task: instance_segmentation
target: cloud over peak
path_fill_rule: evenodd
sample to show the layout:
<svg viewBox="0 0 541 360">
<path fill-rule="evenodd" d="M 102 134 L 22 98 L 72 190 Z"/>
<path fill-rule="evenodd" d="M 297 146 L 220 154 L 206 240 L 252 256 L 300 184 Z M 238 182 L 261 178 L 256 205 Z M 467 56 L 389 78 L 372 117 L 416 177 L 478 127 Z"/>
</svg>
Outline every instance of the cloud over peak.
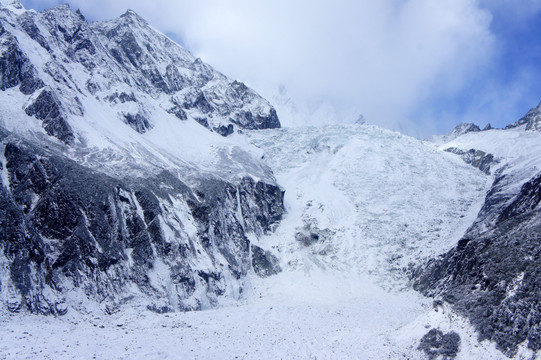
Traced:
<svg viewBox="0 0 541 360">
<path fill-rule="evenodd" d="M 276 103 L 283 123 L 292 125 L 313 122 L 354 121 L 361 113 L 371 122 L 422 136 L 442 130 L 437 118 L 442 110 L 435 107 L 461 102 L 451 117 L 466 113 L 463 93 L 470 91 L 485 80 L 484 76 L 490 73 L 501 46 L 492 29 L 493 15 L 503 11 L 510 5 L 508 0 L 421 0 L 343 0 L 335 1 L 275 0 L 271 1 L 233 0 L 227 2 L 216 0 L 157 0 L 152 2 L 135 0 L 97 1 L 68 0 L 72 7 L 79 8 L 91 19 L 113 18 L 131 7 L 156 27 L 182 41 L 193 53 L 230 77 L 246 82 Z M 541 10 L 541 0 L 526 0 L 527 5 L 516 18 Z M 53 6 L 59 0 L 41 0 L 41 6 L 48 2 Z M 32 7 L 32 0 L 27 0 L 24 5 Z"/>
</svg>

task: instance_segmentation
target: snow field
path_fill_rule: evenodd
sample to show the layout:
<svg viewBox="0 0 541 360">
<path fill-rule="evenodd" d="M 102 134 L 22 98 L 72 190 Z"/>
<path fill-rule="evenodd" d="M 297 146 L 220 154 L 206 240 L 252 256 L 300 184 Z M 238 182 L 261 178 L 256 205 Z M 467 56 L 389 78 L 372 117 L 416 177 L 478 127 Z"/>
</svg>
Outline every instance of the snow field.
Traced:
<svg viewBox="0 0 541 360">
<path fill-rule="evenodd" d="M 0 357 L 11 358 L 75 359 L 82 358 L 110 359 L 407 359 L 425 359 L 425 354 L 416 349 L 420 339 L 431 328 L 458 332 L 461 337 L 460 359 L 496 359 L 504 357 L 489 343 L 479 344 L 474 331 L 467 322 L 447 309 L 433 309 L 431 300 L 409 289 L 405 270 L 410 262 L 417 263 L 451 248 L 475 218 L 491 179 L 459 158 L 411 138 L 375 127 L 363 125 L 271 130 L 247 133 L 248 140 L 259 148 L 250 150 L 255 157 L 261 157 L 272 168 L 279 183 L 286 191 L 285 205 L 287 213 L 275 233 L 256 239 L 257 244 L 276 254 L 281 259 L 282 273 L 265 279 L 252 276 L 246 279 L 242 300 L 225 302 L 226 306 L 217 309 L 197 312 L 158 314 L 128 305 L 112 316 L 72 313 L 57 319 L 26 315 L 6 316 L 0 319 Z M 319 233 L 319 240 L 307 247 L 294 238 L 298 232 Z M 251 148 L 244 138 L 236 135 L 233 140 L 246 150 Z"/>
</svg>

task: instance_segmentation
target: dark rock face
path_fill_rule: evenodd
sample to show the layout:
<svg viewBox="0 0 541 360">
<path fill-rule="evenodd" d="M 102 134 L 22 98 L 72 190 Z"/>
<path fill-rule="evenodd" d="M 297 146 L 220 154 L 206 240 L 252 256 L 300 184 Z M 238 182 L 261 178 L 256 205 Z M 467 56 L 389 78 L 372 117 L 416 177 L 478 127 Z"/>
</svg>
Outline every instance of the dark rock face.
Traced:
<svg viewBox="0 0 541 360">
<path fill-rule="evenodd" d="M 522 186 L 520 193 L 510 205 L 504 209 L 498 220 L 499 223 L 519 215 L 527 213 L 536 209 L 541 201 L 541 173 L 540 173 Z"/>
<path fill-rule="evenodd" d="M 134 115 L 129 113 L 124 115 L 125 122 L 133 128 L 133 129 L 142 134 L 152 128 L 152 126 L 150 122 L 145 115 L 144 115 L 140 112 L 138 112 L 138 113 Z"/>
<path fill-rule="evenodd" d="M 230 123 L 227 127 L 223 125 L 219 126 L 221 127 L 214 128 L 214 131 L 221 135 L 225 137 L 229 135 L 234 133 L 234 126 L 231 124 Z"/>
<path fill-rule="evenodd" d="M 491 230 L 461 240 L 455 248 L 440 258 L 430 261 L 426 267 L 418 269 L 414 276 L 414 287 L 428 296 L 437 296 L 449 303 L 460 313 L 468 317 L 479 333 L 481 340 L 488 339 L 496 342 L 499 349 L 507 355 L 515 355 L 519 344 L 527 340 L 529 349 L 536 351 L 541 349 L 541 270 L 541 211 L 539 207 L 541 180 L 541 174 L 533 178 L 523 186 L 520 192 L 509 205 L 500 211 L 496 221 Z"/>
<path fill-rule="evenodd" d="M 26 33 L 35 41 L 39 43 L 42 47 L 48 51 L 51 51 L 47 41 L 41 33 L 35 21 L 35 14 L 29 13 L 24 13 L 19 19 L 19 23 Z"/>
<path fill-rule="evenodd" d="M 275 109 L 271 109 L 270 113 L 268 116 L 264 117 L 259 116 L 256 118 L 261 119 L 261 127 L 259 128 L 266 129 L 278 128 L 280 127 L 280 123 L 276 112 Z"/>
<path fill-rule="evenodd" d="M 462 123 L 458 125 L 451 131 L 454 133 L 458 135 L 462 135 L 471 132 L 477 132 L 482 130 L 476 124 L 470 123 Z"/>
<path fill-rule="evenodd" d="M 418 349 L 424 351 L 428 357 L 429 360 L 434 360 L 438 358 L 445 360 L 454 359 L 459 352 L 460 344 L 460 336 L 455 332 L 451 332 L 444 334 L 440 329 L 431 329 L 428 333 L 424 335 L 419 344 Z"/>
<path fill-rule="evenodd" d="M 272 231 L 274 226 L 281 220 L 284 213 L 283 203 L 284 195 L 284 191 L 277 186 L 265 183 L 260 181 L 256 182 L 251 178 L 244 178 L 238 190 L 241 210 L 244 218 L 249 220 L 245 225 L 245 230 L 257 234 L 265 234 Z"/>
<path fill-rule="evenodd" d="M 242 128 L 250 130 L 265 129 L 279 128 L 280 124 L 275 110 L 271 109 L 268 116 L 264 116 L 258 115 L 254 116 L 251 112 L 245 112 L 240 114 L 235 118 L 230 119 L 232 122 L 238 125 Z"/>
<path fill-rule="evenodd" d="M 23 94 L 27 95 L 44 86 L 43 82 L 37 78 L 34 68 L 27 57 L 20 49 L 16 38 L 4 31 L 3 26 L 0 30 L 0 39 L 3 43 L 2 46 L 5 50 L 0 53 L 0 90 L 5 90 L 20 85 L 19 89 Z"/>
<path fill-rule="evenodd" d="M 514 191 L 510 191 L 510 188 L 514 187 L 517 182 L 522 182 L 521 175 L 512 173 L 502 174 L 502 170 L 498 170 L 494 173 L 495 179 L 485 198 L 484 204 L 478 214 L 476 219 L 464 236 L 466 238 L 474 238 L 487 231 L 495 228 L 500 221 L 500 218 L 504 212 L 513 202 L 518 195 Z"/>
<path fill-rule="evenodd" d="M 3 184 L 0 189 L 0 261 L 6 265 L 9 281 L 0 285 L 0 291 L 11 294 L 5 306 L 12 311 L 26 310 L 43 314 L 63 314 L 70 303 L 68 293 L 79 292 L 108 312 L 113 311 L 134 296 L 134 285 L 137 290 L 135 294 L 149 302 L 149 307 L 161 311 L 199 309 L 215 305 L 235 281 L 242 289 L 242 279 L 252 268 L 263 277 L 280 271 L 276 258 L 269 252 L 253 248 L 250 257 L 250 243 L 245 234 L 246 229 L 261 233 L 267 231 L 280 219 L 283 212 L 283 192 L 275 186 L 247 179 L 236 185 L 217 179 L 206 179 L 198 188 L 190 188 L 167 171 L 144 179 L 118 180 L 88 169 L 62 157 L 46 153 L 32 146 L 7 141 L 4 153 L 6 163 L 2 165 L 9 177 L 9 184 Z M 243 217 L 238 217 L 238 205 L 243 207 Z"/>
<path fill-rule="evenodd" d="M 168 111 L 168 113 L 175 115 L 178 119 L 183 120 L 187 120 L 187 115 L 185 111 L 180 107 L 176 105 L 166 111 Z"/>
<path fill-rule="evenodd" d="M 47 133 L 48 134 L 55 137 L 68 144 L 73 143 L 75 137 L 72 129 L 65 118 L 63 114 L 60 102 L 56 96 L 50 90 L 43 90 L 33 103 L 25 109 L 26 114 L 30 116 L 34 116 L 38 119 L 43 121 L 43 126 Z"/>
<path fill-rule="evenodd" d="M 252 265 L 256 274 L 261 277 L 268 277 L 276 274 L 282 271 L 279 265 L 279 261 L 277 257 L 270 252 L 266 251 L 259 247 L 252 244 L 251 246 L 252 256 Z"/>
<path fill-rule="evenodd" d="M 191 109 L 195 108 L 199 110 L 200 112 L 204 114 L 208 114 L 214 111 L 215 110 L 211 104 L 209 102 L 203 93 L 204 92 L 197 92 L 195 96 L 194 97 L 190 99 L 191 98 L 186 99 L 186 100 L 183 105 L 185 109 Z"/>
<path fill-rule="evenodd" d="M 210 126 L 208 122 L 207 118 L 203 118 L 198 117 L 194 118 L 194 120 L 201 125 L 209 129 L 210 129 Z"/>
<path fill-rule="evenodd" d="M 179 91 L 189 85 L 189 81 L 183 77 L 180 73 L 178 68 L 173 64 L 166 66 L 165 78 L 168 85 L 168 91 L 172 93 Z"/>
<path fill-rule="evenodd" d="M 117 103 L 136 102 L 138 101 L 133 93 L 128 93 L 130 94 L 123 92 L 120 93 L 116 92 L 107 97 L 107 100 L 110 102 Z"/>
<path fill-rule="evenodd" d="M 457 148 L 449 148 L 444 150 L 458 155 L 467 163 L 477 168 L 478 168 L 486 174 L 490 174 L 490 167 L 496 163 L 493 154 L 488 154 L 480 150 L 471 149 L 467 152 Z"/>
</svg>

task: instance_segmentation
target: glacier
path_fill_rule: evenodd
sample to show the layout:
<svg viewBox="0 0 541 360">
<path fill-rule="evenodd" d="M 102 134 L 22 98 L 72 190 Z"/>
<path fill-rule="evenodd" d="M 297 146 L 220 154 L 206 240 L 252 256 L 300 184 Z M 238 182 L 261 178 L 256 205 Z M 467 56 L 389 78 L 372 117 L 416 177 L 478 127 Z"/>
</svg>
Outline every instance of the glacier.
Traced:
<svg viewBox="0 0 541 360">
<path fill-rule="evenodd" d="M 26 9 L 16 0 L 0 0 L 0 339 L 0 358 L 113 358 L 376 359 L 389 358 L 523 359 L 539 357 L 537 254 L 541 157 L 540 107 L 534 108 L 523 118 L 504 129 L 481 129 L 473 124 L 461 124 L 451 132 L 422 141 L 367 124 L 282 128 L 274 106 L 247 86 L 220 73 L 165 36 L 130 9 L 116 20 L 88 22 L 82 13 L 64 5 L 40 13 Z"/>
<path fill-rule="evenodd" d="M 475 326 L 448 304 L 436 302 L 422 296 L 407 286 L 412 263 L 419 264 L 454 248 L 476 219 L 494 179 L 495 168 L 488 174 L 463 161 L 460 157 L 424 142 L 370 125 L 349 125 L 252 131 L 232 137 L 238 141 L 253 145 L 253 155 L 263 159 L 285 190 L 284 202 L 286 213 L 275 231 L 251 241 L 277 255 L 282 270 L 279 274 L 264 278 L 249 274 L 243 298 L 228 305 L 200 312 L 158 314 L 127 309 L 105 317 L 93 314 L 71 314 L 44 322 L 31 315 L 4 320 L 11 325 L 2 333 L 9 340 L 11 353 L 30 357 L 42 347 L 24 349 L 18 338 L 45 337 L 52 332 L 62 338 L 71 326 L 74 332 L 69 346 L 53 343 L 45 349 L 51 358 L 65 351 L 75 357 L 93 353 L 99 358 L 112 354 L 119 358 L 125 357 L 248 358 L 396 358 L 404 355 L 411 359 L 426 359 L 426 354 L 418 348 L 419 341 L 431 328 L 460 335 L 460 349 L 456 359 L 507 359 L 490 340 L 478 341 Z M 493 143 L 487 137 L 520 138 L 535 149 L 540 134 L 522 131 L 492 130 L 475 144 L 485 151 L 496 150 L 481 145 Z M 514 354 L 517 359 L 534 355 L 524 344 Z M 465 137 L 462 145 L 455 141 L 447 145 L 467 149 L 474 143 Z M 502 153 L 494 152 L 500 167 L 505 161 L 516 162 Z M 35 323 L 37 330 L 28 333 L 25 323 Z M 387 208 L 393 210 L 393 217 L 385 217 Z M 122 347 L 107 340 L 112 337 L 120 342 Z M 520 164 L 517 169 L 529 169 Z"/>
</svg>

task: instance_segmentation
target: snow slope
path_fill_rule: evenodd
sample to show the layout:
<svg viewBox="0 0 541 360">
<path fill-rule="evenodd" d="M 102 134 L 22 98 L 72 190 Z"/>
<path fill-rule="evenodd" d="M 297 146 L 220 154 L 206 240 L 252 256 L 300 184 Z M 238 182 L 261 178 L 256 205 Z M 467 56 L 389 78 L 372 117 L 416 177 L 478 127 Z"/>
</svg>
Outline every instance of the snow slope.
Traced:
<svg viewBox="0 0 541 360">
<path fill-rule="evenodd" d="M 348 125 L 261 131 L 248 134 L 253 144 L 261 148 L 268 163 L 275 173 L 278 181 L 286 190 L 286 208 L 288 215 L 271 239 L 264 241 L 284 250 L 284 261 L 294 269 L 319 267 L 343 270 L 356 274 L 370 274 L 387 287 L 400 287 L 405 284 L 402 270 L 410 264 L 436 255 L 452 248 L 475 218 L 482 204 L 484 193 L 490 184 L 490 179 L 455 156 L 433 149 L 419 141 L 401 134 L 366 125 Z M 299 233 L 318 233 L 319 239 L 309 246 L 302 246 L 294 237 Z"/>
<path fill-rule="evenodd" d="M 452 247 L 475 218 L 490 182 L 489 176 L 465 163 L 457 156 L 436 149 L 417 140 L 372 126 L 359 125 L 270 130 L 248 133 L 246 138 L 235 135 L 232 139 L 244 147 L 249 142 L 259 147 L 253 151 L 272 167 L 278 181 L 286 190 L 285 203 L 287 214 L 274 233 L 251 241 L 266 249 L 271 249 L 281 260 L 282 273 L 268 278 L 249 277 L 243 300 L 222 308 L 201 312 L 157 314 L 139 309 L 128 310 L 106 317 L 72 314 L 62 319 L 40 318 L 31 316 L 5 317 L 0 331 L 6 345 L 0 346 L 0 354 L 7 357 L 79 358 L 84 357 L 108 358 L 263 359 L 394 359 L 398 358 L 425 359 L 425 354 L 417 349 L 420 338 L 431 328 L 456 331 L 462 338 L 459 359 L 497 359 L 502 357 L 490 343 L 479 344 L 473 331 L 466 321 L 448 311 L 433 308 L 430 300 L 407 288 L 407 268 L 410 263 L 434 256 Z"/>
<path fill-rule="evenodd" d="M 525 181 L 533 176 L 537 172 L 541 170 L 541 132 L 537 131 L 525 131 L 524 126 L 504 130 L 496 129 L 488 130 L 481 132 L 471 132 L 463 135 L 447 143 L 440 146 L 440 149 L 446 149 L 451 147 L 455 147 L 464 150 L 473 149 L 477 149 L 494 155 L 499 164 L 494 170 L 500 169 L 502 174 L 520 173 L 524 177 Z M 520 188 L 523 182 L 518 182 L 515 187 Z"/>
<path fill-rule="evenodd" d="M 503 130 L 495 129 L 479 132 L 470 132 L 438 147 L 442 150 L 454 148 L 466 151 L 471 149 L 480 150 L 494 156 L 494 163 L 490 168 L 498 182 L 491 192 L 492 199 L 487 203 L 473 227 L 469 230 L 469 234 L 479 234 L 491 228 L 495 223 L 496 219 L 504 208 L 511 204 L 523 185 L 541 171 L 541 131 L 526 131 L 525 125 Z"/>
</svg>

